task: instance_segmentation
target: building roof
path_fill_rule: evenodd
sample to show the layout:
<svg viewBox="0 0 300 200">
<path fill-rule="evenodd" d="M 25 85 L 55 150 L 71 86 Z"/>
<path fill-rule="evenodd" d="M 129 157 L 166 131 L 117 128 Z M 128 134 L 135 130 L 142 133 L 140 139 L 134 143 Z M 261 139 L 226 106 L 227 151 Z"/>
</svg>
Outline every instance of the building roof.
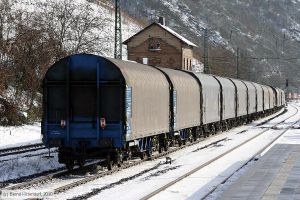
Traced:
<svg viewBox="0 0 300 200">
<path fill-rule="evenodd" d="M 154 25 L 160 26 L 162 28 L 168 32 L 172 35 L 177 38 L 184 43 L 190 46 L 197 47 L 197 45 L 196 45 L 176 32 L 170 28 L 166 26 L 156 22 L 154 22 L 148 26 L 137 33 L 123 42 L 123 44 L 127 44 L 129 42 L 136 36 L 145 30 Z"/>
</svg>

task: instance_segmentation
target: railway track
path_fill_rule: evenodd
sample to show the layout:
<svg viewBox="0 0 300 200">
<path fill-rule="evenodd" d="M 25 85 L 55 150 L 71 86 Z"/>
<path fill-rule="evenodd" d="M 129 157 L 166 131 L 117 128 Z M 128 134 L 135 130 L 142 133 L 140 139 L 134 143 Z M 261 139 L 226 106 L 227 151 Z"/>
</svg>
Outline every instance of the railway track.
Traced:
<svg viewBox="0 0 300 200">
<path fill-rule="evenodd" d="M 229 179 L 236 173 L 251 162 L 255 160 L 256 160 L 257 156 L 258 156 L 262 153 L 267 149 L 275 142 L 284 134 L 292 128 L 292 126 L 299 122 L 300 120 L 296 122 L 288 128 L 286 129 L 273 140 L 268 143 L 265 147 L 260 150 L 255 154 L 246 162 L 240 167 L 237 169 L 223 180 L 222 182 L 214 187 L 202 198 L 203 200 L 205 199 L 216 190 L 219 186 L 223 184 Z"/>
<path fill-rule="evenodd" d="M 55 149 L 50 149 L 50 153 L 48 149 L 46 152 L 46 148 L 45 151 L 40 152 L 39 150 L 38 152 L 39 149 L 35 151 L 31 151 L 35 153 L 31 154 L 27 154 L 23 155 L 15 154 L 13 155 L 17 155 L 17 156 L 5 158 L 4 159 L 0 159 L 0 163 L 2 163 L 10 161 L 17 160 L 21 158 L 27 158 L 39 156 L 43 156 L 46 157 L 51 158 L 54 153 L 57 153 L 57 149 L 53 148 Z M 44 150 L 44 149 L 40 149 L 43 150 Z"/>
<path fill-rule="evenodd" d="M 136 160 L 138 161 L 129 162 L 124 164 L 120 167 L 118 168 L 114 168 L 110 171 L 102 171 L 82 179 L 62 186 L 54 189 L 54 194 L 58 194 L 64 192 L 73 188 L 87 183 L 108 175 L 110 175 L 118 171 L 120 171 L 140 164 L 144 162 L 146 160 Z M 53 179 L 65 177 L 74 174 L 79 173 L 83 174 L 79 168 L 76 168 L 72 173 L 67 171 L 68 170 L 63 170 L 41 177 L 25 182 L 27 183 L 22 183 L 7 187 L 5 189 L 11 190 L 24 189 L 30 188 L 34 186 L 41 185 L 50 181 Z M 162 158 L 168 155 L 169 154 L 173 153 L 182 149 L 199 143 L 205 140 L 206 139 L 201 139 L 191 143 L 187 143 L 186 145 L 179 147 L 170 149 L 169 151 L 161 153 L 162 154 L 152 155 L 151 160 Z M 278 114 L 256 125 L 255 127 L 261 126 L 271 120 L 285 113 L 286 109 Z M 227 137 L 225 137 L 221 139 L 204 146 L 196 150 L 198 151 L 219 143 L 227 139 Z M 88 167 L 94 166 L 97 164 L 94 164 Z M 250 129 L 254 127 L 249 128 Z"/>
<path fill-rule="evenodd" d="M 54 190 L 54 194 L 58 194 L 64 192 L 73 188 L 87 183 L 93 181 L 97 179 L 116 172 L 125 169 L 142 163 L 144 161 L 135 161 L 137 162 L 133 163 L 123 166 L 120 168 L 116 168 L 111 171 L 101 173 L 78 181 L 73 182 L 73 183 L 62 186 L 55 189 Z M 175 152 L 186 147 L 194 145 L 204 140 L 200 140 L 186 145 L 185 146 L 174 149 L 167 152 L 153 156 L 152 159 L 157 159 L 162 158 L 166 156 L 171 153 Z M 195 150 L 196 151 L 198 151 L 209 147 L 217 144 L 223 141 L 227 140 L 227 137 L 221 139 L 204 146 Z M 253 127 L 261 126 L 268 122 L 269 121 L 281 115 L 287 111 L 284 111 L 262 122 Z M 88 198 L 94 195 L 95 194 L 92 194 L 97 192 L 95 191 L 90 194 L 84 195 L 84 197 L 73 198 L 76 199 L 83 199 Z M 109 185 L 104 188 L 104 189 L 108 189 Z M 114 185 L 119 183 L 114 183 L 110 185 Z M 97 189 L 98 191 L 103 190 L 101 189 Z M 282 123 L 283 121 L 279 122 Z M 243 132 L 245 131 L 240 131 Z"/>
<path fill-rule="evenodd" d="M 99 162 L 88 165 L 83 169 L 76 168 L 71 172 L 65 169 L 50 174 L 46 176 L 40 177 L 24 183 L 21 183 L 11 186 L 4 188 L 10 190 L 25 189 L 38 185 L 48 182 L 55 178 L 61 178 L 65 176 L 77 174 L 82 174 L 98 164 L 100 164 Z M 54 194 L 57 194 L 73 188 L 75 187 L 97 179 L 114 173 L 130 167 L 138 165 L 145 161 L 146 160 L 139 160 L 127 163 L 126 163 L 120 167 L 116 167 L 109 171 L 104 171 L 78 181 L 73 182 L 67 185 L 54 189 Z M 187 145 L 172 149 L 166 152 L 164 152 L 160 154 L 155 155 L 150 159 L 152 160 L 156 159 L 161 158 L 169 154 L 179 150 L 203 141 L 204 140 L 200 140 L 195 142 L 187 144 Z M 226 140 L 226 138 L 223 138 L 203 147 L 204 148 L 206 148 L 212 145 L 214 145 L 222 141 Z"/>
<path fill-rule="evenodd" d="M 216 157 L 204 163 L 179 177 L 165 185 L 159 188 L 147 195 L 140 199 L 142 200 L 146 200 L 151 198 L 155 196 L 186 178 L 195 173 L 206 167 L 212 163 L 220 159 L 246 144 L 263 134 L 272 129 L 274 129 L 280 124 L 295 116 L 299 113 L 299 108 L 295 106 L 292 107 L 296 108 L 296 112 L 288 118 L 277 123 L 275 125 L 264 130 L 240 144 L 236 146 Z M 292 128 L 295 124 L 299 123 L 300 119 L 296 121 L 287 127 L 277 136 L 265 146 L 262 148 L 254 155 L 240 167 L 222 181 L 222 182 L 206 193 L 202 199 L 204 199 L 207 197 L 217 189 L 221 184 L 225 182 L 231 177 L 238 171 L 250 162 L 252 161 L 259 155 L 268 148 L 285 133 Z"/>
<path fill-rule="evenodd" d="M 35 143 L 37 144 L 33 144 L 16 147 L 12 147 L 3 149 L 0 149 L 0 157 L 8 156 L 11 155 L 15 155 L 23 153 L 31 152 L 39 150 L 46 149 L 46 148 L 43 143 Z"/>
<path fill-rule="evenodd" d="M 85 165 L 83 168 L 75 167 L 72 172 L 71 172 L 64 168 L 62 169 L 55 170 L 55 171 L 44 176 L 34 178 L 34 179 L 23 182 L 9 186 L 8 186 L 3 189 L 12 190 L 25 189 L 40 185 L 48 182 L 52 180 L 53 179 L 60 178 L 71 175 L 79 175 L 84 174 L 87 172 L 91 171 L 94 167 L 104 161 L 94 161 L 96 162 L 91 162 Z"/>
</svg>

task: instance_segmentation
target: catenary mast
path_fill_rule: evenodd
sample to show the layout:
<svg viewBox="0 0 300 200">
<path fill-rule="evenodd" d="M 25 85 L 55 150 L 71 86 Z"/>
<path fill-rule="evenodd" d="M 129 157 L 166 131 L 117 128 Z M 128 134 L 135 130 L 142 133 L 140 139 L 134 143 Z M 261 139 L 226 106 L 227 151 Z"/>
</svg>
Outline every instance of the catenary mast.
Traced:
<svg viewBox="0 0 300 200">
<path fill-rule="evenodd" d="M 118 59 L 122 59 L 122 39 L 121 22 L 121 13 L 120 4 L 120 0 L 115 0 L 115 43 L 114 54 L 114 58 Z"/>
</svg>

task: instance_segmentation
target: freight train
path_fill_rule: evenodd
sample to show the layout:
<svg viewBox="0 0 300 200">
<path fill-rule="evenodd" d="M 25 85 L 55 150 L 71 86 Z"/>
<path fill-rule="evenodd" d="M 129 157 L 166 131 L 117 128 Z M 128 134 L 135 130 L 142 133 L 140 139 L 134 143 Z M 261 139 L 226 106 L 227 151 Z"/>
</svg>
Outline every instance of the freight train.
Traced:
<svg viewBox="0 0 300 200">
<path fill-rule="evenodd" d="M 104 158 L 109 170 L 114 165 L 120 165 L 125 160 L 129 159 L 133 156 L 140 156 L 142 159 L 151 155 L 153 151 L 166 151 L 171 145 L 181 145 L 189 141 L 193 141 L 201 137 L 206 137 L 217 132 L 223 131 L 273 113 L 285 105 L 285 94 L 281 89 L 246 81 L 187 71 L 155 67 L 139 64 L 135 62 L 125 61 L 88 54 L 77 54 L 63 58 L 50 67 L 43 80 L 43 111 L 42 132 L 44 144 L 48 147 L 59 147 L 58 158 L 60 163 L 64 163 L 70 170 L 77 164 L 82 167 L 86 160 Z"/>
</svg>

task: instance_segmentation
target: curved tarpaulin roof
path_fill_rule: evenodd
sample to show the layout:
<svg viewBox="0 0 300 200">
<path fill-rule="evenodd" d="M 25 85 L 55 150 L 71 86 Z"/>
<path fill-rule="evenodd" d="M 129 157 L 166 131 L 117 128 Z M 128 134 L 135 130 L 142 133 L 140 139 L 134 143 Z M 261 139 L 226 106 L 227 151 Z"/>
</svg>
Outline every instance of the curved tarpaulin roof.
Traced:
<svg viewBox="0 0 300 200">
<path fill-rule="evenodd" d="M 110 58 L 105 58 L 118 67 L 123 75 L 125 79 L 127 85 L 132 88 L 132 133 L 130 139 L 139 138 L 148 135 L 153 135 L 169 131 L 169 84 L 166 78 L 163 73 L 156 69 L 152 67 L 133 62 L 118 60 Z"/>
<path fill-rule="evenodd" d="M 169 84 L 164 74 L 155 68 L 133 62 L 119 60 L 88 54 L 77 54 L 62 59 L 53 65 L 48 71 L 45 77 L 44 81 L 66 81 L 67 77 L 71 81 L 88 81 L 92 82 L 97 80 L 97 67 L 99 67 L 99 71 L 100 80 L 110 81 L 109 80 L 125 82 L 127 86 L 132 88 L 132 103 L 131 134 L 127 139 L 131 139 L 140 138 L 147 135 L 154 135 L 160 133 L 164 133 L 169 131 Z"/>
<path fill-rule="evenodd" d="M 220 121 L 220 105 L 219 101 L 220 99 L 220 86 L 217 80 L 211 75 L 209 75 L 201 73 L 195 73 L 195 74 L 201 83 L 202 87 L 203 103 L 203 124 L 206 124 L 218 121 Z"/>
<path fill-rule="evenodd" d="M 257 94 L 257 112 L 259 112 L 263 111 L 263 90 L 261 85 L 253 82 L 251 83 L 255 86 Z"/>
<path fill-rule="evenodd" d="M 268 87 L 264 85 L 261 85 L 263 89 L 264 95 L 263 102 L 264 100 L 264 111 L 270 109 L 270 95 Z"/>
<path fill-rule="evenodd" d="M 223 120 L 227 119 L 234 118 L 236 113 L 235 112 L 236 105 L 235 104 L 235 87 L 233 83 L 233 82 L 230 81 L 230 79 L 217 76 L 215 76 L 221 84 L 222 85 L 223 95 Z"/>
<path fill-rule="evenodd" d="M 240 80 L 231 78 L 231 79 L 234 83 L 237 89 L 237 114 L 238 118 L 240 116 L 247 115 L 247 88 L 245 84 Z"/>
<path fill-rule="evenodd" d="M 176 125 L 173 130 L 178 130 L 186 128 L 200 125 L 201 114 L 200 105 L 200 86 L 195 78 L 191 75 L 186 72 L 164 68 L 160 69 L 165 72 L 169 77 L 173 85 L 174 90 L 176 90 L 176 108 L 175 119 Z"/>
<path fill-rule="evenodd" d="M 248 114 L 251 114 L 256 112 L 257 106 L 257 95 L 255 86 L 251 83 L 253 82 L 243 81 L 241 82 L 244 82 L 247 87 L 248 91 Z"/>
</svg>

